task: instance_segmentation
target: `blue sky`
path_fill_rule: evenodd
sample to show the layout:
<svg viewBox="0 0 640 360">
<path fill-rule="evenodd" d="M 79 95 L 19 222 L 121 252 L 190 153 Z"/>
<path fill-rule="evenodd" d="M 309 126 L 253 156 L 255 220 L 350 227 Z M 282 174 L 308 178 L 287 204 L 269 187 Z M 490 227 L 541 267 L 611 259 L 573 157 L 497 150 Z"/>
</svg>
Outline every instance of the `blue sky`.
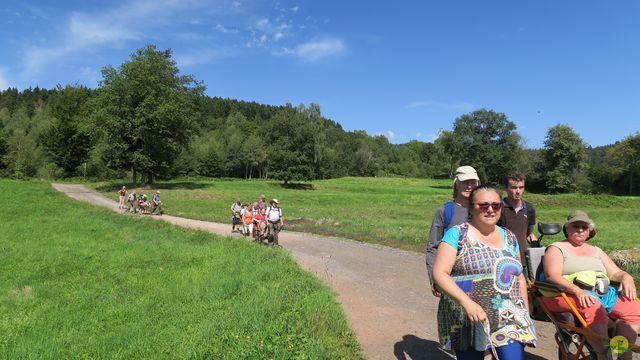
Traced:
<svg viewBox="0 0 640 360">
<path fill-rule="evenodd" d="M 383 134 L 396 144 L 415 139 L 432 142 L 441 129 L 450 130 L 456 117 L 482 107 L 505 113 L 516 125 L 528 148 L 542 147 L 548 128 L 559 123 L 570 125 L 589 145 L 598 146 L 612 143 L 640 131 L 640 2 L 633 0 L 610 2 L 572 1 L 359 1 L 147 0 L 125 1 L 28 1 L 0 2 L 0 88 L 54 87 L 58 84 L 80 84 L 95 87 L 101 78 L 100 69 L 109 64 L 116 67 L 128 60 L 131 53 L 149 43 L 161 49 L 171 48 L 181 72 L 204 82 L 210 95 L 277 105 L 318 102 L 324 116 L 339 122 L 347 130 L 364 129 L 370 134 Z"/>
</svg>

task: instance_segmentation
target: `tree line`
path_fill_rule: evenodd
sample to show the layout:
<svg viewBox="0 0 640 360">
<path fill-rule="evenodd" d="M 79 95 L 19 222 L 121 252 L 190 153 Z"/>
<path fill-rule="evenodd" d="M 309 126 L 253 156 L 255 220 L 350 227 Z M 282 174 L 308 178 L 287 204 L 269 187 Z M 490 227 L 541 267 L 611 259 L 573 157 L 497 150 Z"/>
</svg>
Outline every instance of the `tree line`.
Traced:
<svg viewBox="0 0 640 360">
<path fill-rule="evenodd" d="M 619 194 L 640 194 L 640 132 L 607 146 L 592 148 L 568 125 L 559 124 L 548 129 L 543 149 L 525 149 L 515 123 L 504 114 L 488 109 L 480 109 L 454 119 L 452 130 L 443 130 L 434 142 L 411 141 L 404 144 L 391 144 L 385 136 L 368 134 L 364 131 L 345 131 L 340 124 L 323 116 L 319 104 L 274 106 L 204 95 L 205 85 L 191 76 L 181 75 L 170 50 L 159 50 L 151 44 L 133 53 L 130 59 L 116 68 L 109 65 L 102 69 L 102 80 L 96 89 L 75 85 L 59 86 L 54 89 L 29 88 L 21 91 L 11 88 L 0 92 L 0 176 L 14 178 L 38 177 L 43 178 L 87 177 L 96 179 L 131 178 L 135 182 L 151 183 L 157 179 L 191 176 L 274 179 L 289 182 L 352 176 L 398 176 L 430 178 L 449 178 L 454 169 L 461 164 L 474 165 L 483 180 L 500 183 L 507 172 L 517 169 L 528 176 L 528 188 L 543 192 L 605 192 Z"/>
</svg>

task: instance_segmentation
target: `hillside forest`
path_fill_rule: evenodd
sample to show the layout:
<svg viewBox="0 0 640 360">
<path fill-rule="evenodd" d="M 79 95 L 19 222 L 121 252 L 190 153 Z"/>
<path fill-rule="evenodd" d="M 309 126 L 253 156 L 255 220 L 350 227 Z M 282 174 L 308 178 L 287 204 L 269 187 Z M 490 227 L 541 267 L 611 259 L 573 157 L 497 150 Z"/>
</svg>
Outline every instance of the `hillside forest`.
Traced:
<svg viewBox="0 0 640 360">
<path fill-rule="evenodd" d="M 458 165 L 473 165 L 483 181 L 500 183 L 507 172 L 517 170 L 526 174 L 528 188 L 539 192 L 558 193 L 578 191 L 587 193 L 640 194 L 640 132 L 606 146 L 590 147 L 570 126 L 560 123 L 547 129 L 544 147 L 539 149 L 525 148 L 515 123 L 503 113 L 489 109 L 480 109 L 454 118 L 451 130 L 443 130 L 433 142 L 412 141 L 404 144 L 393 144 L 383 135 L 371 135 L 364 131 L 345 131 L 337 121 L 323 117 L 319 104 L 270 105 L 205 95 L 206 85 L 189 75 L 181 75 L 170 49 L 159 50 L 151 44 L 132 53 L 129 60 L 117 67 L 107 65 L 102 70 L 102 79 L 96 89 L 78 85 L 60 85 L 53 89 L 31 88 L 21 90 L 9 88 L 0 92 L 0 176 L 8 178 L 38 178 L 55 179 L 77 177 L 96 179 L 130 178 L 134 183 L 146 183 L 183 176 L 274 179 L 285 183 L 350 176 L 371 176 L 433 178 L 447 178 Z"/>
</svg>

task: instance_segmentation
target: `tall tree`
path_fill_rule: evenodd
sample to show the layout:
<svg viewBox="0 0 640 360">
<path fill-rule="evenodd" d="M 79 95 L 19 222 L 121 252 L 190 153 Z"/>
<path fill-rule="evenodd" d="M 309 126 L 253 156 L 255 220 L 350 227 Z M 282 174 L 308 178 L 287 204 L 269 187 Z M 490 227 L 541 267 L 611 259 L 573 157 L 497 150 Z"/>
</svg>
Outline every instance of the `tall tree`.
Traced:
<svg viewBox="0 0 640 360">
<path fill-rule="evenodd" d="M 51 122 L 44 104 L 39 102 L 35 109 L 33 116 L 29 116 L 25 107 L 21 107 L 11 116 L 6 121 L 4 130 L 7 137 L 7 143 L 6 154 L 3 159 L 7 174 L 16 178 L 20 178 L 36 176 L 39 170 L 45 163 L 43 150 L 39 140 L 44 129 L 48 127 Z"/>
<path fill-rule="evenodd" d="M 92 145 L 91 138 L 91 130 L 87 123 L 89 111 L 86 105 L 92 91 L 83 86 L 67 86 L 63 88 L 59 86 L 57 94 L 53 98 L 50 105 L 50 114 L 53 120 L 49 128 L 44 131 L 42 137 L 42 142 L 47 153 L 51 157 L 55 164 L 63 170 L 65 176 L 73 176 L 78 167 L 87 160 Z"/>
<path fill-rule="evenodd" d="M 543 168 L 546 180 L 547 189 L 552 192 L 568 192 L 576 190 L 576 184 L 577 176 L 581 171 L 585 169 L 586 161 L 586 146 L 582 139 L 572 128 L 567 125 L 558 124 L 549 129 L 544 144 L 544 152 L 545 164 Z"/>
<path fill-rule="evenodd" d="M 634 179 L 640 178 L 640 133 L 636 133 L 635 135 L 628 137 L 614 145 L 612 148 L 608 149 L 606 157 L 611 170 L 611 175 L 615 176 L 619 178 L 623 178 L 628 185 L 627 192 L 631 196 L 634 192 Z"/>
<path fill-rule="evenodd" d="M 131 60 L 122 64 L 118 69 L 108 66 L 102 69 L 103 79 L 98 90 L 95 118 L 102 129 L 102 141 L 107 144 L 103 156 L 110 168 L 122 170 L 131 170 L 135 184 L 138 171 L 144 175 L 147 182 L 153 182 L 156 176 L 166 174 L 171 168 L 181 149 L 185 147 L 196 126 L 199 115 L 198 108 L 198 101 L 204 90 L 203 85 L 191 76 L 180 75 L 176 63 L 171 57 L 171 50 L 156 50 L 155 45 L 149 45 L 131 54 Z"/>
<path fill-rule="evenodd" d="M 289 106 L 276 113 L 267 126 L 266 141 L 266 147 L 269 176 L 274 179 L 283 180 L 286 185 L 290 181 L 313 180 L 313 157 L 314 153 L 313 136 L 313 129 L 310 123 L 303 118 L 299 112 Z"/>
<path fill-rule="evenodd" d="M 463 115 L 455 120 L 453 130 L 450 134 L 446 133 L 442 134 L 448 139 L 444 143 L 448 152 L 454 156 L 458 165 L 473 165 L 485 181 L 500 182 L 508 171 L 512 169 L 517 162 L 522 153 L 522 148 L 520 144 L 521 138 L 516 131 L 516 124 L 509 120 L 505 114 L 485 109 L 481 109 L 468 114 Z"/>
</svg>

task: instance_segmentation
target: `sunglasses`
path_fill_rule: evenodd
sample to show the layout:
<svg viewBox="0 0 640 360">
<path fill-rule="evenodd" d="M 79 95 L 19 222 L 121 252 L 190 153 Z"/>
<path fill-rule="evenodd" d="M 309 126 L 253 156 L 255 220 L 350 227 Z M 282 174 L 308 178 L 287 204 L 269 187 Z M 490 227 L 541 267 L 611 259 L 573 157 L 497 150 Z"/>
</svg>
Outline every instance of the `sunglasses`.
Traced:
<svg viewBox="0 0 640 360">
<path fill-rule="evenodd" d="M 580 224 L 575 223 L 571 224 L 571 226 L 573 229 L 587 231 L 585 230 L 589 230 L 589 225 L 585 224 Z"/>
<path fill-rule="evenodd" d="M 484 212 L 489 211 L 487 210 L 491 207 L 494 212 L 497 212 L 501 210 L 502 204 L 501 202 L 497 202 L 495 203 L 482 203 L 476 204 L 479 209 Z"/>
</svg>

